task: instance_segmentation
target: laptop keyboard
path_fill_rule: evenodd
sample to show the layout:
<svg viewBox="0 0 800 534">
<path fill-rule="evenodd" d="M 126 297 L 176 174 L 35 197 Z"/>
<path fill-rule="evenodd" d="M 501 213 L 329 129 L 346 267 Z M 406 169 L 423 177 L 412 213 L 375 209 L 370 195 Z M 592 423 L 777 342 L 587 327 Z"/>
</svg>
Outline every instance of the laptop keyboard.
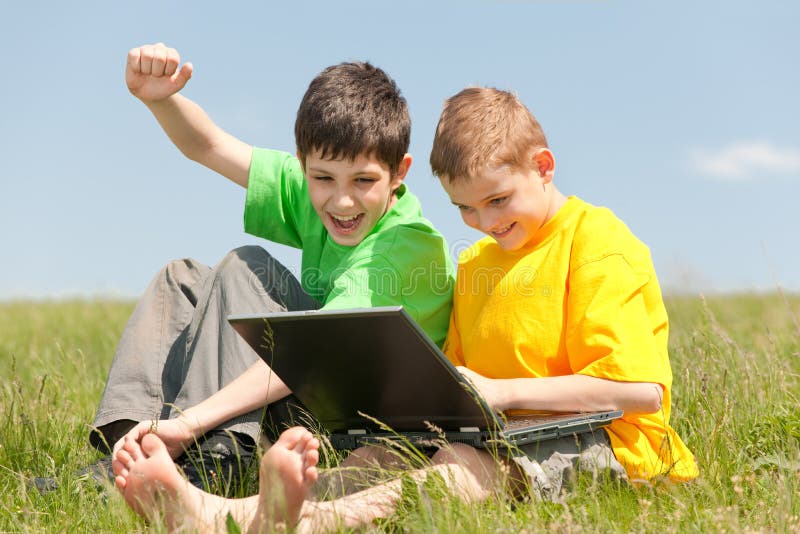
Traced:
<svg viewBox="0 0 800 534">
<path fill-rule="evenodd" d="M 533 426 L 544 423 L 549 423 L 569 419 L 575 417 L 576 413 L 567 413 L 565 414 L 543 414 L 517 415 L 507 416 L 505 430 Z"/>
</svg>

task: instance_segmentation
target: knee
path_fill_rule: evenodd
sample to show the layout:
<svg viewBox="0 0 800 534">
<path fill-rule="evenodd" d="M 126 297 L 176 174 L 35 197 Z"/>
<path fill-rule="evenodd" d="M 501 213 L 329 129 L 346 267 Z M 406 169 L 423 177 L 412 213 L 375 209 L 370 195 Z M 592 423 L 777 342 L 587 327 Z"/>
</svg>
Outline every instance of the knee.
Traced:
<svg viewBox="0 0 800 534">
<path fill-rule="evenodd" d="M 275 260 L 263 248 L 256 246 L 242 246 L 231 251 L 218 263 L 214 270 L 216 278 L 221 281 L 248 279 L 266 269 L 269 264 Z"/>
<path fill-rule="evenodd" d="M 227 253 L 225 257 L 219 263 L 216 268 L 217 272 L 223 272 L 234 269 L 238 269 L 243 265 L 265 264 L 274 261 L 271 255 L 263 248 L 255 245 L 248 245 L 236 248 Z"/>
<path fill-rule="evenodd" d="M 196 282 L 209 268 L 200 262 L 191 258 L 184 258 L 170 261 L 161 269 L 159 277 L 177 285 L 190 285 Z"/>
<path fill-rule="evenodd" d="M 611 448 L 607 446 L 597 444 L 590 447 L 581 453 L 577 461 L 578 470 L 591 472 L 594 477 L 604 473 L 612 479 L 628 479 L 624 468 L 616 458 Z"/>
<path fill-rule="evenodd" d="M 486 451 L 480 450 L 465 444 L 453 443 L 442 449 L 433 455 L 431 462 L 434 464 L 454 466 L 458 466 L 480 480 L 496 478 L 504 468 L 502 467 L 502 463 Z"/>
<path fill-rule="evenodd" d="M 483 500 L 489 497 L 495 489 L 499 488 L 503 482 L 504 478 L 499 465 L 488 453 L 480 451 L 467 445 L 454 443 L 447 447 L 440 450 L 433 456 L 432 461 L 434 468 L 445 480 L 452 489 L 469 500 Z"/>
<path fill-rule="evenodd" d="M 262 262 L 272 260 L 272 256 L 262 247 L 255 245 L 247 245 L 238 247 L 230 251 L 226 256 L 226 258 L 233 257 L 245 262 L 250 261 L 260 261 Z"/>
<path fill-rule="evenodd" d="M 247 287 L 254 292 L 260 295 L 270 295 L 276 298 L 281 289 L 294 279 L 292 273 L 262 247 L 256 246 L 243 246 L 231 251 L 215 268 L 216 283 L 223 285 L 233 285 L 237 287 Z"/>
</svg>

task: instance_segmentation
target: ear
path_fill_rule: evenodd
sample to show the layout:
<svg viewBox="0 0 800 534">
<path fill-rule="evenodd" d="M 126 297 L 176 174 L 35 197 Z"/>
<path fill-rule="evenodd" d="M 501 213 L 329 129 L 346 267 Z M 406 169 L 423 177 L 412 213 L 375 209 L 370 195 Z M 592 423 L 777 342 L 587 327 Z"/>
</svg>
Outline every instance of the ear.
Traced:
<svg viewBox="0 0 800 534">
<path fill-rule="evenodd" d="M 535 151 L 532 157 L 533 168 L 537 170 L 544 184 L 551 182 L 554 176 L 555 166 L 555 161 L 553 153 L 548 148 L 540 148 Z"/>
<path fill-rule="evenodd" d="M 407 175 L 411 165 L 413 159 L 411 155 L 407 153 L 403 158 L 399 164 L 397 170 L 391 179 L 390 184 L 391 190 L 394 191 L 399 188 L 403 181 Z"/>
<path fill-rule="evenodd" d="M 300 163 L 303 174 L 305 174 L 305 159 L 304 157 L 298 149 L 296 152 L 296 156 L 298 159 Z"/>
</svg>

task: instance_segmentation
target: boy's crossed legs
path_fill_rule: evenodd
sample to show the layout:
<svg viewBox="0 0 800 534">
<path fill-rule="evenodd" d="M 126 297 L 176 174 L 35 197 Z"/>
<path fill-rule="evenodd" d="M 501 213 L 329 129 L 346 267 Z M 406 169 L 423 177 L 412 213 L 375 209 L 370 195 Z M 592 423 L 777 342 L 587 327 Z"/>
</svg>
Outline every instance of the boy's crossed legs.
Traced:
<svg viewBox="0 0 800 534">
<path fill-rule="evenodd" d="M 317 469 L 319 442 L 311 433 L 301 427 L 293 427 L 283 433 L 261 459 L 259 495 L 240 499 L 230 499 L 207 493 L 192 485 L 178 472 L 163 442 L 154 434 L 145 434 L 140 443 L 127 438 L 124 446 L 117 454 L 114 462 L 115 482 L 126 501 L 136 512 L 150 520 L 162 519 L 171 532 L 182 530 L 205 532 L 225 531 L 228 514 L 250 532 L 273 531 L 278 524 L 293 526 L 299 517 L 301 507 L 310 488 L 317 479 Z"/>
<path fill-rule="evenodd" d="M 399 478 L 335 500 L 323 502 L 306 500 L 318 475 L 317 468 L 319 443 L 306 429 L 294 427 L 283 433 L 261 460 L 259 495 L 241 499 L 231 499 L 209 494 L 191 485 L 180 475 L 159 438 L 151 433 L 145 436 L 140 444 L 129 439 L 114 461 L 117 486 L 130 506 L 139 514 L 151 520 L 163 519 L 170 532 L 185 529 L 202 532 L 224 531 L 228 514 L 249 532 L 271 531 L 280 523 L 296 527 L 299 532 L 315 532 L 344 527 L 356 527 L 393 514 L 402 499 L 403 479 Z M 430 467 L 409 471 L 405 476 L 421 487 L 431 473 L 436 473 L 452 494 L 468 502 L 485 500 L 508 483 L 509 470 L 488 453 L 460 444 L 454 444 L 434 454 Z"/>
</svg>

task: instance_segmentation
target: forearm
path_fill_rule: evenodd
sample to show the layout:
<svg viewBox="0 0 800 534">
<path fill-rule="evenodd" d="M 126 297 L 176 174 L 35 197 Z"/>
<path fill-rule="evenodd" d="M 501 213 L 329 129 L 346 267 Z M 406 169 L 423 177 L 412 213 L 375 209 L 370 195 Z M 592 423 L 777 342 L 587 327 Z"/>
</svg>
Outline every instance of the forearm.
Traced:
<svg viewBox="0 0 800 534">
<path fill-rule="evenodd" d="M 247 174 L 252 148 L 219 128 L 198 104 L 177 93 L 165 99 L 145 102 L 169 138 L 185 156 L 229 178 L 240 185 L 247 187 Z"/>
<path fill-rule="evenodd" d="M 652 383 L 632 382 L 622 382 L 575 374 L 571 375 L 539 378 L 527 378 L 496 380 L 497 401 L 494 407 L 501 411 L 512 409 L 529 409 L 555 411 L 593 411 L 622 410 L 628 413 L 652 413 L 660 410 L 663 392 L 660 385 Z"/>
<path fill-rule="evenodd" d="M 263 361 L 260 359 L 241 375 L 209 398 L 198 404 L 184 411 L 181 418 L 190 429 L 193 436 L 197 437 L 236 417 L 265 406 L 286 396 L 291 393 L 287 386 L 279 379 Z"/>
</svg>

